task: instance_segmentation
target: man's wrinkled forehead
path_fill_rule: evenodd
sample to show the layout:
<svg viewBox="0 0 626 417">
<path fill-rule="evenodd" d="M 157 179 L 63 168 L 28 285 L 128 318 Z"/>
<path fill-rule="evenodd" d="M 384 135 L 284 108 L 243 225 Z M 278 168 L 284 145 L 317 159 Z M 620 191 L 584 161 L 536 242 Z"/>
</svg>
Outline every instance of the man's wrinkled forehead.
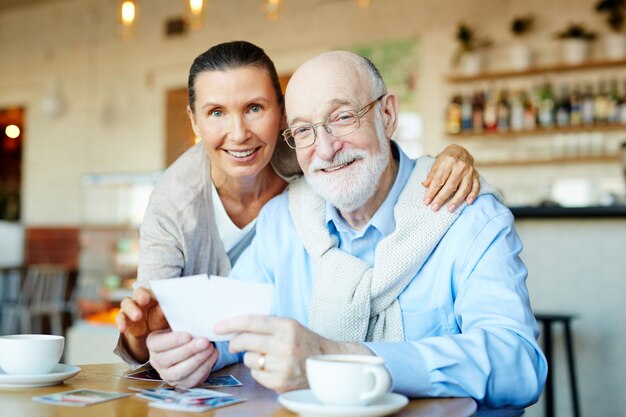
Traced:
<svg viewBox="0 0 626 417">
<path fill-rule="evenodd" d="M 302 65 L 294 74 L 287 87 L 285 98 L 287 116 L 289 124 L 299 121 L 309 121 L 315 117 L 326 117 L 330 111 L 339 106 L 355 106 L 363 100 L 364 90 L 369 90 L 369 85 L 360 65 L 352 57 L 339 54 L 327 53 L 313 59 Z"/>
</svg>

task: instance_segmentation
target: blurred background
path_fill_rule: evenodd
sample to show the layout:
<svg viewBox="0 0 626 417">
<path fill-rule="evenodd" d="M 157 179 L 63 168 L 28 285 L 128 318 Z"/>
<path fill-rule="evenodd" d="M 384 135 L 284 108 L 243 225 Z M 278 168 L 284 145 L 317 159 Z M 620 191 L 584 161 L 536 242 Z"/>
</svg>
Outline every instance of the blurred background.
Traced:
<svg viewBox="0 0 626 417">
<path fill-rule="evenodd" d="M 68 337 L 65 361 L 73 364 L 117 361 L 111 352 L 118 337 L 113 322 L 120 300 L 128 294 L 136 273 L 139 228 L 149 195 L 161 172 L 195 141 L 185 112 L 187 74 L 193 58 L 216 43 L 244 38 L 262 47 L 274 61 L 284 85 L 298 65 L 321 51 L 344 48 L 370 57 L 379 67 L 390 89 L 400 97 L 402 115 L 396 139 L 410 155 L 435 154 L 452 142 L 471 150 L 481 173 L 500 190 L 516 217 L 517 227 L 525 246 L 523 257 L 529 269 L 528 285 L 535 312 L 562 313 L 571 316 L 580 408 L 585 416 L 623 415 L 626 408 L 625 310 L 620 299 L 626 288 L 626 47 L 623 1 L 569 0 L 211 0 L 0 0 L 0 289 L 2 334 L 37 331 L 63 333 Z M 558 326 L 553 336 L 556 416 L 573 415 L 563 333 Z M 542 400 L 526 412 L 533 417 L 545 412 Z M 41 287 L 47 278 L 59 285 Z"/>
</svg>

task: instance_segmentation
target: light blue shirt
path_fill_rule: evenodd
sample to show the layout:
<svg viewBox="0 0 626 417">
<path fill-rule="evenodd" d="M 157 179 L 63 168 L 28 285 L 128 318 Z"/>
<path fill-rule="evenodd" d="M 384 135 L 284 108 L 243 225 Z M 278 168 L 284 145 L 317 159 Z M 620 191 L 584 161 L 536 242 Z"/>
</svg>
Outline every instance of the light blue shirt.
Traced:
<svg viewBox="0 0 626 417">
<path fill-rule="evenodd" d="M 384 358 L 393 380 L 393 390 L 411 397 L 474 397 L 482 408 L 522 408 L 536 401 L 541 393 L 547 372 L 546 360 L 536 342 L 538 330 L 530 305 L 525 280 L 528 272 L 519 257 L 522 245 L 514 227 L 514 220 L 511 212 L 491 195 L 481 195 L 472 206 L 465 207 L 423 266 L 399 297 L 406 342 L 393 343 L 373 342 L 365 344 L 376 354 Z M 313 283 L 313 265 L 295 230 L 289 211 L 287 194 L 283 194 L 268 202 L 259 215 L 256 236 L 251 245 L 241 256 L 229 276 L 237 279 L 268 282 L 274 285 L 273 314 L 292 318 L 307 326 Z M 338 238 L 340 248 L 373 265 L 375 245 L 395 229 L 393 208 L 416 163 L 396 147 L 394 154 L 399 160 L 398 174 L 390 192 L 367 226 L 360 231 L 352 230 L 333 207 L 327 207 L 327 222 L 330 232 Z M 220 355 L 216 369 L 238 360 L 237 356 L 228 353 L 223 345 L 218 344 Z"/>
</svg>

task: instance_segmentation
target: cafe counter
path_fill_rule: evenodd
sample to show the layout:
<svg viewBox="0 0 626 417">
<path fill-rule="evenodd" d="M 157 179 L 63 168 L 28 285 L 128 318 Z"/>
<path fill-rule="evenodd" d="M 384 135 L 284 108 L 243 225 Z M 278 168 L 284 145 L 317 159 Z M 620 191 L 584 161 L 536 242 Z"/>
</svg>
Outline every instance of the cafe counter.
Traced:
<svg viewBox="0 0 626 417">
<path fill-rule="evenodd" d="M 599 206 L 577 207 L 565 207 L 559 206 L 545 205 L 543 206 L 526 206 L 510 207 L 510 208 L 516 219 L 535 218 L 535 219 L 548 218 L 622 218 L 626 219 L 626 205 Z"/>
</svg>

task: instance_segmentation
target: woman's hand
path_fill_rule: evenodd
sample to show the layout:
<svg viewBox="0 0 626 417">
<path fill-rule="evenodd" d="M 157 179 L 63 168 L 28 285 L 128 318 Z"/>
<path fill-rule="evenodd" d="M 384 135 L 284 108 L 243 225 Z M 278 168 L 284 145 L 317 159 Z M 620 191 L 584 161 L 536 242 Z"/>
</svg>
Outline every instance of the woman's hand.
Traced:
<svg viewBox="0 0 626 417">
<path fill-rule="evenodd" d="M 163 314 L 161 309 L 153 295 L 149 290 L 140 287 L 134 292 L 132 297 L 126 297 L 121 304 L 121 309 L 116 318 L 116 323 L 119 330 L 122 334 L 122 338 L 127 351 L 138 361 L 142 362 L 146 362 L 150 356 L 146 344 L 146 340 L 151 331 L 167 329 L 169 325 Z"/>
<path fill-rule="evenodd" d="M 453 144 L 445 148 L 437 157 L 430 171 L 426 180 L 421 184 L 428 188 L 424 200 L 425 205 L 430 205 L 433 211 L 437 211 L 445 202 L 449 200 L 447 208 L 449 212 L 453 212 L 465 200 L 468 204 L 472 204 L 480 190 L 479 176 L 474 166 L 474 160 L 472 156 L 465 148 Z"/>
</svg>

